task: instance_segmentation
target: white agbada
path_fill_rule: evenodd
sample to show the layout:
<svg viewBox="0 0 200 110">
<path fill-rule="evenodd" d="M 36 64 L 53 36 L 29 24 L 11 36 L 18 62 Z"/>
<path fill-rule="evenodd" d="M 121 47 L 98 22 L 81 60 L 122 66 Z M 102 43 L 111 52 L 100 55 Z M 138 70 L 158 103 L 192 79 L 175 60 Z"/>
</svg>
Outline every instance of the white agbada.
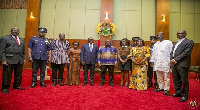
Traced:
<svg viewBox="0 0 200 110">
<path fill-rule="evenodd" d="M 163 40 L 162 42 L 158 41 L 154 44 L 153 49 L 152 55 L 150 61 L 151 62 L 155 63 L 154 64 L 154 71 L 162 71 L 168 73 L 170 69 L 170 54 L 172 50 L 172 46 L 173 46 L 172 42 L 168 40 Z"/>
</svg>

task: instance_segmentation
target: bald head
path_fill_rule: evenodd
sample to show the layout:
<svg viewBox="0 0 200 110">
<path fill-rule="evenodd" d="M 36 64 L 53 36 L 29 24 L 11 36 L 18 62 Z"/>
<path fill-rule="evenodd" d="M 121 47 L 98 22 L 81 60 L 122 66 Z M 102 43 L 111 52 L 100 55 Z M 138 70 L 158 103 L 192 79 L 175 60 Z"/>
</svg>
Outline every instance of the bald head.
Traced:
<svg viewBox="0 0 200 110">
<path fill-rule="evenodd" d="M 185 30 L 179 30 L 176 35 L 177 35 L 177 38 L 180 39 L 185 38 L 187 34 Z"/>
<path fill-rule="evenodd" d="M 94 40 L 92 39 L 94 38 L 90 37 L 88 39 L 88 43 L 92 44 Z"/>
<path fill-rule="evenodd" d="M 19 29 L 17 27 L 13 27 L 13 29 L 12 27 L 10 33 L 11 31 L 11 35 L 15 36 L 15 37 L 19 35 Z"/>
<path fill-rule="evenodd" d="M 164 32 L 158 32 L 157 35 L 158 39 L 161 41 L 165 40 L 164 39 Z"/>
</svg>

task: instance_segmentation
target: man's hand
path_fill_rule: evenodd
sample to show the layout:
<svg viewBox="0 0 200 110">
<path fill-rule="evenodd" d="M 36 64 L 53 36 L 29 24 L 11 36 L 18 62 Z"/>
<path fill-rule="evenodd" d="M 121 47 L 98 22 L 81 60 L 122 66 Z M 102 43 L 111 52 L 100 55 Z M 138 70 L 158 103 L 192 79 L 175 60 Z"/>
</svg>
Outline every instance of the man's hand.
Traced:
<svg viewBox="0 0 200 110">
<path fill-rule="evenodd" d="M 3 66 L 7 66 L 8 65 L 6 61 L 3 61 L 2 64 Z"/>
<path fill-rule="evenodd" d="M 98 62 L 98 65 L 101 66 L 101 64 L 102 63 Z"/>
<path fill-rule="evenodd" d="M 171 61 L 170 59 L 170 64 L 173 65 L 175 65 L 177 62 L 176 61 L 172 59 Z"/>
<path fill-rule="evenodd" d="M 116 66 L 117 65 L 117 61 L 115 61 L 114 65 Z"/>
<path fill-rule="evenodd" d="M 152 62 L 150 62 L 150 66 L 153 67 L 154 65 L 154 63 Z"/>
<path fill-rule="evenodd" d="M 51 58 L 50 58 L 46 61 L 49 63 L 51 63 Z"/>
<path fill-rule="evenodd" d="M 31 63 L 33 62 L 32 57 L 29 57 L 28 61 Z"/>
<path fill-rule="evenodd" d="M 82 65 L 85 65 L 85 62 L 81 62 Z"/>
</svg>

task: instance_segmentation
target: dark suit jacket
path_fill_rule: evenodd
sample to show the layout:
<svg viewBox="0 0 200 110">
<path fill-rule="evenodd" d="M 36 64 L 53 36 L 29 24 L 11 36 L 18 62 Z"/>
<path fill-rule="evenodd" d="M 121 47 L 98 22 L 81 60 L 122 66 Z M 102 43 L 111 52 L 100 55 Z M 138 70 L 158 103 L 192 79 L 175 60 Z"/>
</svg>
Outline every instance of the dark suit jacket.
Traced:
<svg viewBox="0 0 200 110">
<path fill-rule="evenodd" d="M 91 53 L 90 50 L 90 48 L 88 42 L 87 44 L 83 44 L 81 48 L 81 62 L 85 62 L 85 64 L 95 64 L 97 61 L 98 50 L 99 50 L 98 46 L 95 44 L 93 44 L 93 48 Z"/>
<path fill-rule="evenodd" d="M 15 39 L 10 35 L 7 35 L 0 38 L 0 59 L 1 63 L 3 61 L 7 61 L 8 64 L 18 64 L 19 61 L 21 65 L 22 63 L 23 65 L 23 61 L 26 60 L 25 52 L 24 39 L 23 39 L 19 37 L 20 43 L 20 45 L 18 45 Z"/>
<path fill-rule="evenodd" d="M 176 50 L 175 51 L 174 56 L 173 58 L 173 53 L 176 42 L 173 46 L 172 51 L 170 55 L 170 59 L 174 59 L 177 63 L 176 65 L 181 66 L 179 67 L 184 67 L 189 68 L 191 60 L 191 54 L 193 47 L 194 43 L 193 41 L 186 38 L 178 45 L 178 46 Z"/>
</svg>

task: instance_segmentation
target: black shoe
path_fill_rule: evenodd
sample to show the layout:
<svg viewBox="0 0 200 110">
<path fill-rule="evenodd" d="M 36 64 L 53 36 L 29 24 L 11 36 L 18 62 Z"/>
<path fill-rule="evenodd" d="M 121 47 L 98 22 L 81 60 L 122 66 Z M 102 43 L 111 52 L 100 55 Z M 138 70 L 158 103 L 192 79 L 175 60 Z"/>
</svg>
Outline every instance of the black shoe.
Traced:
<svg viewBox="0 0 200 110">
<path fill-rule="evenodd" d="M 21 88 L 20 86 L 18 87 L 13 87 L 13 89 L 24 90 L 26 88 Z"/>
<path fill-rule="evenodd" d="M 84 82 L 83 81 L 82 86 L 84 86 L 88 83 Z"/>
<path fill-rule="evenodd" d="M 104 84 L 104 82 L 102 82 L 101 81 L 100 86 L 103 86 Z"/>
<path fill-rule="evenodd" d="M 188 100 L 188 96 L 184 96 L 182 97 L 181 97 L 179 101 L 182 102 L 184 102 Z"/>
<path fill-rule="evenodd" d="M 52 86 L 56 86 L 56 81 L 53 81 Z"/>
<path fill-rule="evenodd" d="M 169 93 L 169 91 L 165 90 L 164 89 L 163 95 L 168 95 Z"/>
<path fill-rule="evenodd" d="M 61 82 L 63 81 L 59 81 L 58 83 L 60 86 L 64 86 L 65 85 Z"/>
<path fill-rule="evenodd" d="M 90 85 L 93 86 L 94 86 L 93 82 L 90 82 Z"/>
<path fill-rule="evenodd" d="M 165 90 L 163 89 L 157 88 L 153 90 L 154 92 L 163 91 Z"/>
<path fill-rule="evenodd" d="M 40 83 L 40 86 L 46 87 L 48 86 L 44 83 Z"/>
<path fill-rule="evenodd" d="M 110 86 L 114 87 L 113 83 L 110 83 Z"/>
<path fill-rule="evenodd" d="M 154 83 L 154 87 L 155 89 L 158 88 L 159 88 L 159 87 L 158 83 Z"/>
<path fill-rule="evenodd" d="M 152 84 L 148 84 L 148 88 L 152 87 Z"/>
<path fill-rule="evenodd" d="M 37 86 L 37 84 L 33 84 L 29 87 L 31 88 L 35 88 L 33 87 Z"/>
<path fill-rule="evenodd" d="M 180 93 L 176 93 L 168 96 L 177 97 L 181 97 L 181 94 Z"/>
<path fill-rule="evenodd" d="M 8 94 L 9 93 L 8 89 L 2 89 L 1 92 L 5 94 Z"/>
</svg>

